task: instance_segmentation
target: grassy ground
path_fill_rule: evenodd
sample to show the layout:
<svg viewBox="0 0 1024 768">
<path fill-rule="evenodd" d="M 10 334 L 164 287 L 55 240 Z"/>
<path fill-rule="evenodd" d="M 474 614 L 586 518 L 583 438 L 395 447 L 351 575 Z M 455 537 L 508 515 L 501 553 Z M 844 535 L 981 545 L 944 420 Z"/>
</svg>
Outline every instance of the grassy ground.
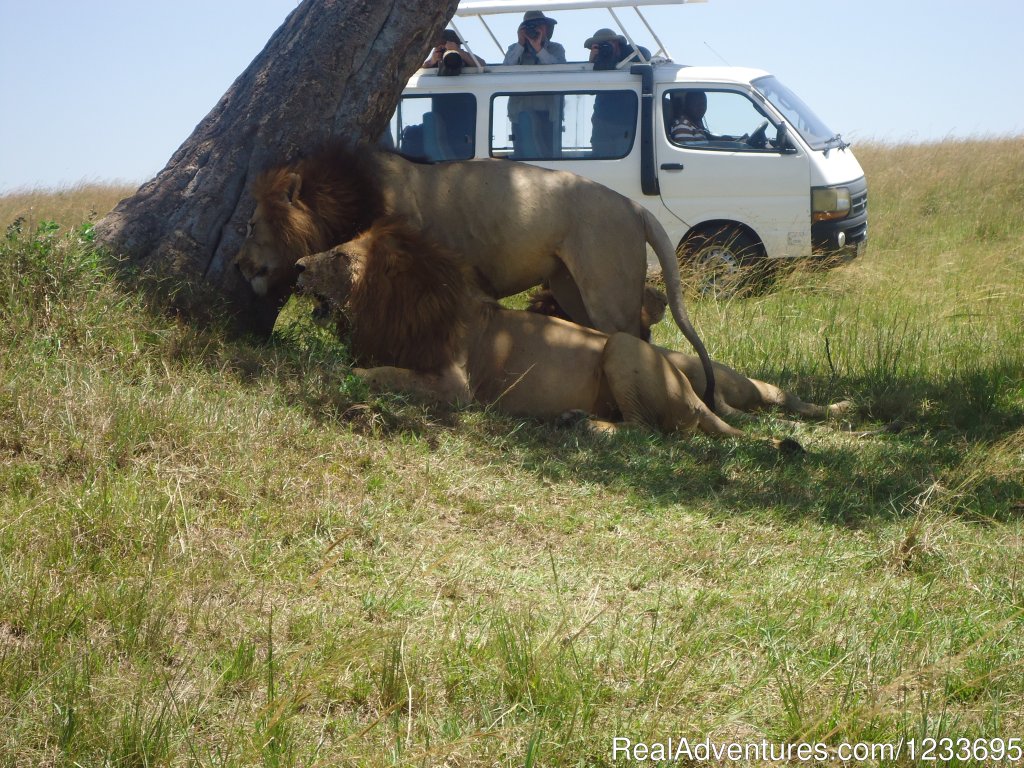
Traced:
<svg viewBox="0 0 1024 768">
<path fill-rule="evenodd" d="M 385 399 L 365 404 L 341 346 L 304 322 L 296 305 L 269 346 L 247 345 L 167 320 L 113 282 L 80 222 L 129 190 L 88 190 L 60 214 L 61 195 L 41 195 L 27 217 L 21 199 L 0 198 L 1 224 L 26 217 L 0 244 L 0 746 L 2 765 L 218 766 L 289 765 L 626 765 L 613 740 L 824 744 L 834 758 L 843 743 L 1024 736 L 1024 551 L 1021 519 L 1024 512 L 1024 140 L 857 148 L 871 183 L 871 247 L 864 259 L 826 273 L 798 272 L 765 298 L 692 304 L 692 314 L 714 356 L 817 400 L 853 397 L 859 414 L 844 423 L 812 424 L 766 415 L 744 425 L 754 437 L 795 435 L 807 456 L 782 458 L 762 440 L 726 441 L 629 433 L 604 440 L 473 410 L 448 415 Z M 898 761 L 876 755 L 862 764 L 911 764 L 906 747 Z M 659 340 L 685 347 L 665 323 Z"/>
</svg>

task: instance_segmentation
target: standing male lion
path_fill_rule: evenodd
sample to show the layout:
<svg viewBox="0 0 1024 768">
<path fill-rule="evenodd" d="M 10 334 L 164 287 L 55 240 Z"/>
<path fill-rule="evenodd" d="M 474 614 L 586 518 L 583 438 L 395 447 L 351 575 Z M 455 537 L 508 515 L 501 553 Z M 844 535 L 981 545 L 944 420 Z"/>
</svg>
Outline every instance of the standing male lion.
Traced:
<svg viewBox="0 0 1024 768">
<path fill-rule="evenodd" d="M 298 278 L 295 264 L 300 258 L 348 241 L 384 215 L 395 216 L 474 270 L 480 286 L 493 298 L 513 295 L 546 281 L 562 307 L 574 321 L 606 333 L 622 332 L 642 336 L 641 306 L 647 269 L 647 243 L 651 245 L 660 263 L 672 316 L 701 359 L 708 382 L 705 403 L 714 403 L 714 375 L 710 359 L 684 308 L 678 265 L 670 238 L 653 215 L 637 203 L 595 182 L 576 175 L 509 161 L 479 160 L 420 165 L 395 154 L 368 147 L 352 149 L 339 144 L 298 163 L 273 169 L 257 179 L 252 190 L 257 203 L 246 240 L 234 262 L 257 294 L 283 302 Z"/>
</svg>

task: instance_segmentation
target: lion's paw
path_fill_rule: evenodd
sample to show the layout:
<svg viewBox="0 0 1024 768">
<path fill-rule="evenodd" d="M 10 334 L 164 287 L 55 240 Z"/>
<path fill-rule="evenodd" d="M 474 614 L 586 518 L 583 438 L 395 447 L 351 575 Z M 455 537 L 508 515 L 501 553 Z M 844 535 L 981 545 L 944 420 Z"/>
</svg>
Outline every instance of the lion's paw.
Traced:
<svg viewBox="0 0 1024 768">
<path fill-rule="evenodd" d="M 850 411 L 854 405 L 852 400 L 844 400 L 828 405 L 827 407 L 828 415 L 833 417 L 843 415 Z"/>
<path fill-rule="evenodd" d="M 612 422 L 594 418 L 591 414 L 583 410 L 575 409 L 563 412 L 556 422 L 557 427 L 572 429 L 594 435 L 607 435 L 616 433 L 620 426 Z"/>
<path fill-rule="evenodd" d="M 579 409 L 564 411 L 556 420 L 555 425 L 559 428 L 575 428 L 590 420 L 590 416 L 586 411 Z"/>
</svg>

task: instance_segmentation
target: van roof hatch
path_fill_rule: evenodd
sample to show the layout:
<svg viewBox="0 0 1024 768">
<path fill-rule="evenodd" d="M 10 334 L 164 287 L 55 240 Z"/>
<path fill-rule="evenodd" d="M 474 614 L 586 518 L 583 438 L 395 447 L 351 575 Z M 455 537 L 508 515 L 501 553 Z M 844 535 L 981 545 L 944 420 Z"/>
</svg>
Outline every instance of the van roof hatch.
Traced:
<svg viewBox="0 0 1024 768">
<path fill-rule="evenodd" d="M 638 48 L 632 37 L 616 13 L 616 9 L 633 8 L 642 23 L 659 47 L 654 56 L 671 60 L 669 53 L 640 10 L 641 7 L 703 3 L 708 0 L 534 0 L 527 2 L 492 0 L 467 0 L 460 3 L 455 15 L 458 18 L 477 17 L 485 28 L 499 51 L 504 50 L 488 24 L 485 17 L 491 15 L 510 13 L 522 13 L 533 10 L 539 10 L 545 12 L 583 10 L 607 8 L 618 28 L 634 48 Z"/>
</svg>

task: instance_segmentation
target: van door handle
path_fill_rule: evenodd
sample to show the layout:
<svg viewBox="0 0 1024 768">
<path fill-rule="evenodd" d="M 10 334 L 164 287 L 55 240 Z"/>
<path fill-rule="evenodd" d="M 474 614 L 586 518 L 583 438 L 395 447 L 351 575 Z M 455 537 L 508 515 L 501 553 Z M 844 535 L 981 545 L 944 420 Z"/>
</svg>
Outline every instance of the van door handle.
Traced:
<svg viewBox="0 0 1024 768">
<path fill-rule="evenodd" d="M 684 170 L 684 165 L 681 163 L 664 163 L 659 167 L 663 170 L 670 171 L 679 171 Z"/>
</svg>

